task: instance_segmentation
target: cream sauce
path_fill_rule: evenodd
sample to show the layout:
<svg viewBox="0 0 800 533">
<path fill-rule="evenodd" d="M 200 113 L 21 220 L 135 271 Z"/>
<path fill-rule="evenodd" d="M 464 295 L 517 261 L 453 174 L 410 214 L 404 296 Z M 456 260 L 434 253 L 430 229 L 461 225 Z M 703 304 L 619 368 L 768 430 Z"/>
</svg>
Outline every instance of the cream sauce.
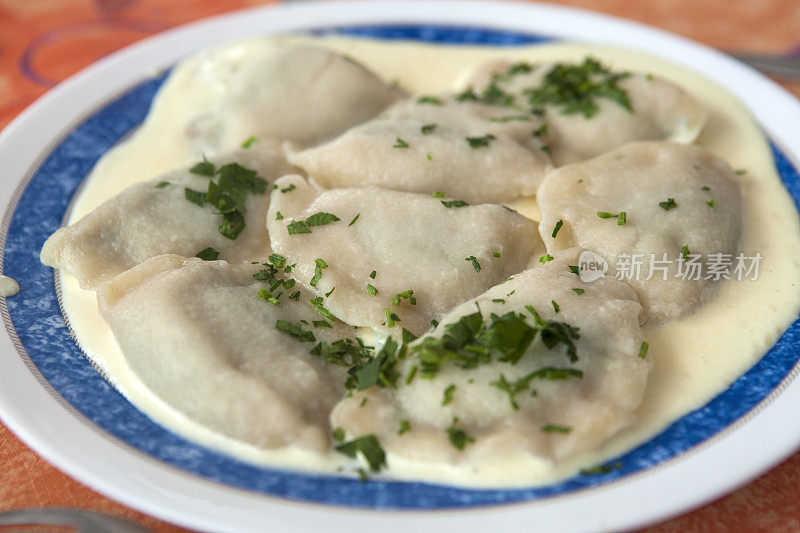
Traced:
<svg viewBox="0 0 800 533">
<path fill-rule="evenodd" d="M 580 60 L 588 53 L 618 68 L 649 72 L 679 83 L 707 107 L 711 115 L 698 143 L 747 172 L 741 176 L 744 210 L 744 230 L 741 249 L 746 255 L 762 254 L 758 281 L 722 281 L 718 295 L 693 315 L 645 330 L 655 367 L 636 421 L 597 451 L 577 457 L 558 466 L 524 457 L 498 457 L 480 469 L 412 463 L 389 456 L 390 476 L 402 479 L 424 479 L 464 485 L 533 485 L 551 482 L 575 473 L 579 468 L 603 462 L 656 435 L 677 418 L 709 401 L 761 358 L 800 311 L 800 224 L 795 206 L 778 178 L 766 138 L 745 107 L 729 92 L 698 74 L 648 54 L 602 46 L 574 44 L 552 44 L 513 48 L 446 46 L 336 38 L 280 37 L 279 41 L 323 44 L 349 54 L 387 80 L 395 80 L 412 94 L 451 90 L 464 69 L 490 58 Z M 165 85 L 144 125 L 127 141 L 104 156 L 87 181 L 71 212 L 69 222 L 75 221 L 128 186 L 198 159 L 180 141 L 187 118 L 218 105 L 221 89 L 213 87 L 188 95 L 184 89 L 192 69 L 203 69 L 202 59 L 190 59 Z M 253 462 L 333 472 L 342 462 L 339 456 L 320 457 L 297 451 L 264 451 L 216 434 L 181 415 L 155 397 L 128 367 L 110 331 L 98 313 L 94 292 L 81 290 L 70 275 L 61 276 L 62 304 L 81 347 L 115 387 L 157 422 L 190 439 Z M 275 39 L 233 45 L 230 55 L 242 61 L 258 46 L 270 45 Z M 539 210 L 532 199 L 524 199 L 512 206 L 537 220 Z"/>
</svg>

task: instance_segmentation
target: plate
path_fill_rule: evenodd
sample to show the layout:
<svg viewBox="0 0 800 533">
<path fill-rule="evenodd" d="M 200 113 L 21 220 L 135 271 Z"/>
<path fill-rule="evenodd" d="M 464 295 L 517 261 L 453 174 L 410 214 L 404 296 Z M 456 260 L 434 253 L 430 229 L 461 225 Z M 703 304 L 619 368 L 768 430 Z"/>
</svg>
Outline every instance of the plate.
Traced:
<svg viewBox="0 0 800 533">
<path fill-rule="evenodd" d="M 21 294 L 0 302 L 0 310 L 9 336 L 0 340 L 0 418 L 48 461 L 96 490 L 144 512 L 195 529 L 228 531 L 317 531 L 324 520 L 326 531 L 351 531 L 374 527 L 386 531 L 406 531 L 520 529 L 520 524 L 539 523 L 554 531 L 628 528 L 642 525 L 702 504 L 751 479 L 792 452 L 800 443 L 800 428 L 783 423 L 800 415 L 800 386 L 794 380 L 799 370 L 800 320 L 794 323 L 760 362 L 710 403 L 678 420 L 657 437 L 620 457 L 622 468 L 598 475 L 581 475 L 553 485 L 535 488 L 476 490 L 421 483 L 357 480 L 254 466 L 198 446 L 158 426 L 132 406 L 104 380 L 78 348 L 61 313 L 52 271 L 38 262 L 42 242 L 61 224 L 75 191 L 99 157 L 140 124 L 171 65 L 188 53 L 236 38 L 292 31 L 510 47 L 554 38 L 617 44 L 659 55 L 693 69 L 726 86 L 746 104 L 772 140 L 777 169 L 797 204 L 800 200 L 800 180 L 794 163 L 800 154 L 800 141 L 793 130 L 800 119 L 800 106 L 793 97 L 756 72 L 715 51 L 647 27 L 591 13 L 543 4 L 424 2 L 325 2 L 263 7 L 195 23 L 146 40 L 102 60 L 60 85 L 21 114 L 0 136 L 0 156 L 7 177 L 0 185 L 0 198 L 9 202 L 0 230 L 3 272 L 20 281 Z"/>
</svg>

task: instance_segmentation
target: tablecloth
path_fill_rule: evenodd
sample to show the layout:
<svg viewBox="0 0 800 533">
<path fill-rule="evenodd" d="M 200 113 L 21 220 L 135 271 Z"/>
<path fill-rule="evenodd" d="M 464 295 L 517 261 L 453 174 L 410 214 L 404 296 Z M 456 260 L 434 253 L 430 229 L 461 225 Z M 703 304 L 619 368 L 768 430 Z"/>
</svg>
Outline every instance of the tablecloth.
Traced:
<svg viewBox="0 0 800 533">
<path fill-rule="evenodd" d="M 223 12 L 264 4 L 268 0 L 0 0 L 0 129 L 33 101 L 62 80 L 106 54 L 170 27 Z M 719 48 L 752 52 L 770 52 L 800 55 L 800 2 L 795 0 L 651 0 L 563 0 L 556 3 L 586 8 L 644 22 Z M 647 529 L 651 533 L 703 531 L 800 532 L 800 452 L 769 472 L 729 495 L 707 506 Z M 27 507 L 56 506 L 92 509 L 133 519 L 158 532 L 186 531 L 180 528 L 134 511 L 104 497 L 65 475 L 40 458 L 0 424 L 0 511 Z M 800 96 L 800 83 L 784 83 L 784 87 Z"/>
</svg>

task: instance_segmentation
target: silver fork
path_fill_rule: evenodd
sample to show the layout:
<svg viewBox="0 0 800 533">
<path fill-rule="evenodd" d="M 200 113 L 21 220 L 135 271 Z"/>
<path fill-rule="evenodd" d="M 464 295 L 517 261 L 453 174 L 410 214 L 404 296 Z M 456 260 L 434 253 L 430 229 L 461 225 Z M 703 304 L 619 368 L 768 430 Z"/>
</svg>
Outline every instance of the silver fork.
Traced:
<svg viewBox="0 0 800 533">
<path fill-rule="evenodd" d="M 83 510 L 60 508 L 42 508 L 38 509 L 28 509 L 0 512 L 0 528 L 8 526 L 50 526 L 72 528 L 81 533 L 147 533 L 151 530 L 132 522 L 115 516 Z"/>
<path fill-rule="evenodd" d="M 789 79 L 800 79 L 800 57 L 785 56 L 770 54 L 753 54 L 741 52 L 728 52 L 735 58 L 769 75 Z"/>
</svg>

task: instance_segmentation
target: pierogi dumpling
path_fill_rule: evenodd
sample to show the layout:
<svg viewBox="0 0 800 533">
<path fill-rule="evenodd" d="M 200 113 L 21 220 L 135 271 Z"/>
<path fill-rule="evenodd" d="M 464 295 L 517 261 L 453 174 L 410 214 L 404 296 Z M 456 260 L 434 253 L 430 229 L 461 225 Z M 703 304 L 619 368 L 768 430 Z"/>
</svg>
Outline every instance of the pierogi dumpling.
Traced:
<svg viewBox="0 0 800 533">
<path fill-rule="evenodd" d="M 566 107 L 547 104 L 539 106 L 544 111 L 543 118 L 547 126 L 541 137 L 547 144 L 557 166 L 589 159 L 629 142 L 640 140 L 667 140 L 689 145 L 696 139 L 706 121 L 707 112 L 695 99 L 676 84 L 650 74 L 603 71 L 605 67 L 588 58 L 582 65 L 559 64 L 551 62 L 537 64 L 517 63 L 495 60 L 476 66 L 465 73 L 459 83 L 461 88 L 473 87 L 477 93 L 481 93 L 491 86 L 513 98 L 513 105 L 524 109 L 531 108 L 532 91 L 546 84 L 550 93 L 570 90 L 571 75 L 578 71 L 594 71 L 587 78 L 595 81 L 615 79 L 615 83 L 627 96 L 630 109 L 620 104 L 620 92 L 606 87 L 599 87 L 596 93 L 606 95 L 591 98 L 597 107 L 588 117 L 582 113 L 584 102 L 577 102 L 572 112 L 564 114 Z M 564 65 L 574 68 L 567 75 L 549 74 Z M 547 83 L 548 73 L 551 78 L 566 80 L 563 85 Z"/>
<path fill-rule="evenodd" d="M 251 136 L 287 140 L 305 145 L 322 141 L 372 117 L 403 95 L 402 91 L 385 83 L 364 67 L 351 59 L 326 49 L 307 46 L 279 46 L 271 49 L 262 47 L 257 54 L 246 55 L 247 62 L 233 54 L 221 54 L 220 60 L 231 64 L 215 76 L 227 88 L 216 109 L 194 118 L 187 126 L 187 135 L 197 150 L 212 153 L 235 148 Z M 208 70 L 215 71 L 213 59 L 209 65 L 202 65 L 202 73 Z M 202 81 L 207 76 L 199 76 Z"/>
<path fill-rule="evenodd" d="M 304 295 L 296 301 L 283 296 L 277 306 L 260 298 L 258 292 L 263 284 L 254 280 L 252 275 L 262 266 L 247 263 L 236 266 L 223 262 L 164 255 L 153 258 L 100 286 L 98 290 L 99 309 L 112 331 L 130 368 L 155 395 L 188 418 L 224 435 L 259 447 L 271 449 L 293 446 L 322 451 L 330 447 L 328 414 L 342 396 L 345 370 L 309 353 L 316 341 L 341 339 L 352 334 L 352 328 L 337 325 L 315 328 L 311 321 L 319 317 L 307 302 L 309 295 L 304 289 L 297 287 Z M 280 320 L 307 332 L 293 335 L 276 327 Z"/>
<path fill-rule="evenodd" d="M 432 319 L 437 319 L 457 305 L 524 269 L 531 257 L 543 252 L 536 223 L 499 205 L 456 206 L 448 201 L 425 195 L 372 188 L 319 190 L 298 175 L 281 177 L 273 192 L 267 222 L 273 251 L 286 257 L 289 264 L 296 264 L 291 275 L 308 287 L 314 286 L 319 295 L 330 293 L 325 299 L 325 308 L 350 325 L 375 327 L 392 324 L 386 317 L 398 316 L 396 331 L 403 327 L 416 334 L 424 333 Z M 304 234 L 295 231 L 306 223 Z"/>
<path fill-rule="evenodd" d="M 416 462 L 456 464 L 489 464 L 495 457 L 523 468 L 533 462 L 551 464 L 597 447 L 632 421 L 634 410 L 640 405 L 652 364 L 646 356 L 640 357 L 644 340 L 638 317 L 642 309 L 631 286 L 609 277 L 586 284 L 568 267 L 578 261 L 579 249 L 557 253 L 553 260 L 522 272 L 451 311 L 436 329 L 410 344 L 404 359 L 398 362 L 398 390 L 375 386 L 346 398 L 332 411 L 331 426 L 343 428 L 349 437 L 375 433 L 388 453 Z M 489 358 L 481 358 L 488 347 Z"/>
<path fill-rule="evenodd" d="M 728 163 L 699 147 L 660 142 L 639 142 L 629 144 L 591 160 L 562 167 L 549 174 L 538 191 L 538 199 L 541 210 L 540 234 L 551 252 L 579 245 L 597 252 L 610 263 L 609 275 L 616 275 L 627 280 L 634 287 L 645 310 L 645 320 L 655 321 L 676 318 L 705 302 L 715 291 L 714 278 L 709 279 L 709 265 L 718 259 L 730 262 L 739 245 L 742 207 L 739 185 Z M 700 265 L 699 280 L 696 268 L 690 262 Z M 560 220 L 561 228 L 555 231 Z"/>
<path fill-rule="evenodd" d="M 269 252 L 269 241 L 263 227 L 269 200 L 268 185 L 262 193 L 250 192 L 245 196 L 244 228 L 235 239 L 224 236 L 220 230 L 224 217 L 207 202 L 202 207 L 187 199 L 185 188 L 200 192 L 204 197 L 212 177 L 193 173 L 188 168 L 167 173 L 152 181 L 135 184 L 109 200 L 70 226 L 61 228 L 48 238 L 41 251 L 41 261 L 46 265 L 65 270 L 75 276 L 83 288 L 92 288 L 151 257 L 163 254 L 174 254 L 191 257 L 210 246 L 219 251 L 219 258 L 233 262 L 264 258 Z M 271 181 L 291 170 L 276 142 L 260 142 L 247 149 L 210 159 L 215 169 L 234 163 L 247 170 L 255 171 L 258 177 Z"/>
<path fill-rule="evenodd" d="M 314 181 L 327 188 L 358 187 L 372 186 L 396 190 L 430 194 L 439 191 L 471 203 L 499 203 L 534 194 L 545 173 L 552 168 L 549 155 L 544 151 L 542 142 L 534 133 L 542 127 L 542 120 L 535 115 L 473 102 L 461 102 L 446 96 L 423 96 L 399 102 L 374 119 L 353 128 L 327 143 L 301 151 L 288 153 L 290 162 L 306 171 Z"/>
</svg>

